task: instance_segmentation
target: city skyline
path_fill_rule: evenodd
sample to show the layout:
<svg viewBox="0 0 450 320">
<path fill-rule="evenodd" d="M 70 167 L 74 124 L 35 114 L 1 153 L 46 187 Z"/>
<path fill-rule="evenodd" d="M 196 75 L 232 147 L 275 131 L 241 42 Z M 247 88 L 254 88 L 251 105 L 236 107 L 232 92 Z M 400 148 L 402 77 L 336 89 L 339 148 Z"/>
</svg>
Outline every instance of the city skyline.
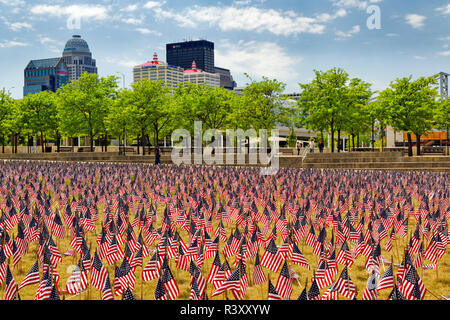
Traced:
<svg viewBox="0 0 450 320">
<path fill-rule="evenodd" d="M 381 90 L 397 77 L 430 75 L 450 71 L 450 36 L 448 32 L 450 13 L 450 3 L 446 1 L 410 1 L 406 4 L 385 0 L 349 0 L 295 1 L 249 0 L 218 2 L 197 0 L 188 5 L 178 0 L 156 1 L 119 1 L 107 0 L 90 2 L 44 1 L 39 4 L 18 0 L 10 1 L 0 0 L 0 29 L 4 37 L 0 41 L 0 57 L 2 72 L 0 87 L 11 91 L 14 98 L 20 98 L 23 86 L 23 70 L 29 61 L 61 55 L 66 41 L 74 34 L 80 34 L 89 44 L 91 50 L 97 61 L 99 76 L 117 75 L 122 80 L 119 72 L 124 74 L 127 86 L 131 85 L 133 66 L 150 61 L 154 52 L 164 58 L 166 44 L 186 40 L 206 39 L 215 43 L 216 65 L 230 70 L 239 87 L 245 86 L 247 72 L 254 80 L 265 76 L 286 82 L 286 92 L 299 92 L 298 82 L 304 83 L 313 79 L 313 69 L 324 70 L 334 67 L 342 67 L 353 77 L 359 77 L 373 84 L 373 90 Z M 370 29 L 366 24 L 371 15 L 366 10 L 372 4 L 380 9 L 381 29 Z"/>
</svg>

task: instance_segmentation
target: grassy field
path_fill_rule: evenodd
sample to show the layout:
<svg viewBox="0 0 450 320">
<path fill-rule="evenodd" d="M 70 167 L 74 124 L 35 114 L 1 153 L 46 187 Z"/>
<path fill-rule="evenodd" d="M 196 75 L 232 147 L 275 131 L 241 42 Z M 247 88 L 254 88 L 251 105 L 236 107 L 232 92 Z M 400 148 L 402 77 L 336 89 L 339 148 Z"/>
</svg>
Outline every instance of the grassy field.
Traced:
<svg viewBox="0 0 450 320">
<path fill-rule="evenodd" d="M 439 261 L 437 270 L 430 269 L 426 270 L 418 269 L 419 274 L 428 290 L 425 299 L 430 300 L 442 299 L 442 296 L 450 296 L 450 259 L 447 253 Z M 317 256 L 313 254 L 312 248 L 306 245 L 305 238 L 297 245 L 311 266 L 311 271 L 287 261 L 292 266 L 299 279 L 293 281 L 293 291 L 291 299 L 297 299 L 306 284 L 309 290 L 313 273 L 317 266 Z M 355 261 L 354 265 L 349 270 L 349 276 L 357 287 L 358 293 L 357 298 L 361 299 L 369 274 L 365 268 L 366 257 L 360 255 Z M 146 282 L 142 281 L 142 268 L 135 269 L 136 279 L 134 294 L 137 300 L 153 300 L 156 287 L 157 279 Z M 253 300 L 267 300 L 267 282 L 260 285 L 253 285 L 252 280 L 254 259 L 248 259 L 246 271 L 249 278 L 249 286 L 244 299 Z M 174 276 L 180 291 L 178 299 L 183 300 L 189 299 L 190 291 L 190 276 L 188 272 L 176 268 L 175 259 L 169 260 L 169 266 Z M 13 271 L 16 282 L 20 283 L 30 268 L 36 260 L 37 241 L 31 245 L 27 254 L 23 256 L 20 262 Z M 384 251 L 385 238 L 381 243 L 383 257 L 389 260 L 393 259 L 394 263 L 394 276 L 398 268 L 395 265 L 401 262 L 403 250 L 409 238 L 398 238 L 392 242 L 394 248 L 389 252 Z M 57 271 L 61 278 L 58 287 L 60 289 L 64 288 L 72 272 L 74 265 L 78 262 L 79 254 L 73 257 L 63 256 L 63 261 L 58 264 Z M 92 300 L 101 300 L 100 290 L 90 287 L 87 291 L 75 296 L 69 295 L 61 295 L 61 299 Z M 96 247 L 96 239 L 101 229 L 102 213 L 96 224 L 96 231 L 87 233 L 85 238 L 93 253 Z M 33 300 L 35 295 L 38 284 L 34 284 L 20 290 L 21 299 Z M 69 248 L 70 241 L 67 236 L 66 239 L 58 240 L 57 245 L 62 254 Z M 203 276 L 207 277 L 214 258 L 210 258 L 204 262 L 201 269 Z M 278 273 L 274 273 L 263 267 L 266 275 L 275 285 L 278 278 Z M 109 273 L 112 286 L 114 279 L 114 267 L 103 261 Z M 392 289 L 387 289 L 379 292 L 379 300 L 386 300 Z M 227 295 L 223 294 L 211 299 L 222 300 L 226 298 L 233 300 L 233 296 L 230 291 Z M 208 284 L 206 291 L 209 298 L 215 290 L 212 284 Z M 234 228 L 234 224 L 225 224 L 228 236 Z M 151 254 L 144 259 L 143 268 L 150 259 Z M 185 232 L 180 232 L 184 241 L 188 241 Z M 383 274 L 388 265 L 382 265 L 380 273 Z M 334 281 L 338 277 L 343 267 L 338 264 L 339 272 Z M 409 229 L 415 228 L 415 221 L 409 225 Z M 264 252 L 264 249 L 259 248 L 260 258 Z M 277 242 L 278 247 L 282 241 L 279 235 Z M 160 206 L 157 211 L 162 213 L 164 207 Z M 220 253 L 225 243 L 220 242 Z M 161 223 L 159 219 L 155 227 L 160 227 Z M 340 294 L 338 299 L 348 300 Z M 232 265 L 234 257 L 227 261 Z M 115 296 L 115 299 L 122 299 L 122 296 Z M 224 263 L 224 258 L 221 254 L 221 262 Z M 153 244 L 149 249 L 156 248 Z M 322 288 L 321 295 L 326 290 Z M 4 292 L 4 283 L 1 290 Z M 218 225 L 214 224 L 214 230 Z M 353 245 L 349 244 L 351 250 Z M 15 234 L 15 230 L 10 231 Z M 410 222 L 414 221 L 411 217 Z"/>
<path fill-rule="evenodd" d="M 324 171 L 280 169 L 278 176 L 264 177 L 260 175 L 258 169 L 240 168 L 188 167 L 139 165 L 79 164 L 10 162 L 0 168 L 5 181 L 2 191 L 3 198 L 7 190 L 26 184 L 31 188 L 38 189 L 54 197 L 54 190 L 63 190 L 79 195 L 86 191 L 91 200 L 101 187 L 106 189 L 110 200 L 122 191 L 131 193 L 136 187 L 142 195 L 161 194 L 179 187 L 178 192 L 192 195 L 209 189 L 217 200 L 225 197 L 220 190 L 242 202 L 245 195 L 250 194 L 257 186 L 259 195 L 266 200 L 278 195 L 274 201 L 279 211 L 283 201 L 280 195 L 290 193 L 297 196 L 287 200 L 300 202 L 307 198 L 319 199 L 320 194 L 317 190 L 322 189 L 322 195 L 328 194 L 328 203 L 339 204 L 347 201 L 344 196 L 350 198 L 349 205 L 353 206 L 353 201 L 364 202 L 361 188 L 365 188 L 370 201 L 377 199 L 385 199 L 391 191 L 394 195 L 402 193 L 411 198 L 414 209 L 418 209 L 420 203 L 415 196 L 420 191 L 427 193 L 436 192 L 436 197 L 448 198 L 447 186 L 448 180 L 446 175 L 409 173 L 370 173 L 347 171 Z M 450 295 L 450 259 L 447 251 L 438 263 L 438 269 L 417 270 L 428 290 L 425 299 L 434 300 Z M 311 247 L 305 244 L 306 236 L 297 245 L 311 266 L 310 270 L 288 262 L 298 276 L 298 280 L 293 280 L 293 292 L 290 299 L 297 299 L 306 284 L 308 289 L 318 262 Z M 394 275 L 403 257 L 404 248 L 416 226 L 415 218 L 409 217 L 408 237 L 394 239 L 392 252 L 385 252 L 386 237 L 381 241 L 382 257 L 394 261 Z M 12 256 L 8 261 L 17 284 L 20 284 L 36 260 L 37 241 L 29 246 L 28 253 L 24 255 L 18 265 L 12 268 Z M 365 268 L 366 257 L 360 255 L 349 270 L 349 275 L 358 290 L 357 298 L 361 300 L 369 275 Z M 142 268 L 135 269 L 136 281 L 133 293 L 137 299 L 153 300 L 158 279 L 142 282 Z M 251 300 L 267 300 L 268 283 L 256 286 L 252 282 L 254 259 L 248 259 L 246 271 L 250 283 L 244 299 Z M 190 296 L 190 276 L 188 272 L 177 269 L 175 259 L 170 259 L 169 265 L 180 291 L 178 299 L 185 300 Z M 74 267 L 81 257 L 78 253 L 75 257 L 63 256 L 63 261 L 56 266 L 60 278 L 58 289 L 64 289 Z M 87 233 L 85 239 L 92 256 L 97 247 L 96 241 L 104 222 L 103 205 L 101 200 L 98 204 L 98 219 L 95 223 L 95 230 Z M 61 299 L 101 300 L 101 293 L 96 289 L 89 287 L 86 291 L 76 296 L 62 295 Z M 21 299 L 32 300 L 35 296 L 38 283 L 19 290 Z M 66 226 L 66 239 L 54 239 L 61 254 L 70 248 L 70 232 Z M 165 205 L 154 203 L 157 210 L 157 220 L 152 226 L 156 229 L 160 227 Z M 206 280 L 214 258 L 209 258 L 200 268 Z M 114 286 L 114 266 L 102 260 L 109 273 L 111 285 Z M 275 285 L 279 275 L 263 267 L 266 276 Z M 227 236 L 237 228 L 234 223 L 224 223 Z M 379 291 L 379 300 L 386 300 L 392 289 Z M 177 228 L 184 242 L 188 244 L 188 232 Z M 233 295 L 229 292 L 213 299 L 234 299 Z M 221 241 L 219 248 L 221 263 L 225 262 L 222 249 L 226 243 Z M 206 293 L 210 298 L 214 291 L 213 285 L 208 283 Z M 17 225 L 8 232 L 12 239 L 17 235 Z M 327 243 L 330 239 L 332 227 L 327 228 Z M 1 285 L 1 298 L 4 298 L 5 284 Z M 151 253 L 143 262 L 144 269 L 151 257 Z M 235 256 L 227 260 L 232 269 Z M 339 270 L 334 280 L 339 276 L 344 266 L 338 265 Z M 58 201 L 54 201 L 52 211 L 58 209 Z M 135 213 L 130 210 L 128 218 L 132 221 Z M 381 276 L 388 266 L 380 265 Z M 213 230 L 217 228 L 219 222 L 213 219 Z M 377 185 L 373 187 L 371 178 L 378 179 Z M 259 248 L 259 257 L 263 255 L 265 248 Z M 279 247 L 282 241 L 280 234 L 276 242 Z M 274 228 L 275 221 L 271 221 L 269 232 Z M 314 219 L 316 213 L 313 209 L 310 216 Z M 154 250 L 158 240 L 149 247 Z M 429 240 L 425 240 L 424 247 L 425 251 Z M 61 217 L 64 209 L 60 207 L 59 212 Z M 351 251 L 355 246 L 348 242 Z M 137 236 L 140 231 L 135 228 L 134 232 Z M 327 290 L 322 288 L 321 295 Z M 244 231 L 240 225 L 240 233 Z M 336 255 L 340 248 L 336 247 Z M 210 235 L 213 239 L 214 231 Z M 340 299 L 347 299 L 340 295 Z M 121 295 L 114 298 L 121 299 Z"/>
</svg>

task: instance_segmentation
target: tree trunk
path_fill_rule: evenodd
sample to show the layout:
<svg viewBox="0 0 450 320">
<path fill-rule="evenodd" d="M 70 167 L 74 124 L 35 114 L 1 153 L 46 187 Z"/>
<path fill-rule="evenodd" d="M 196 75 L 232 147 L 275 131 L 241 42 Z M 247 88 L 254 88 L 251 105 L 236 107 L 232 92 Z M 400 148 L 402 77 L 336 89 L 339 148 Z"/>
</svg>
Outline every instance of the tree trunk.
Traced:
<svg viewBox="0 0 450 320">
<path fill-rule="evenodd" d="M 140 140 L 138 135 L 136 139 L 137 141 L 137 153 L 139 156 L 140 152 Z"/>
<path fill-rule="evenodd" d="M 371 130 L 372 128 L 371 143 L 372 147 L 372 151 L 374 151 L 374 141 L 375 143 L 374 139 L 375 141 L 374 136 L 374 123 L 372 123 L 372 127 Z"/>
<path fill-rule="evenodd" d="M 2 153 L 5 153 L 5 137 L 3 133 L 2 138 Z"/>
<path fill-rule="evenodd" d="M 412 146 L 412 142 L 411 133 L 407 133 L 408 145 L 408 156 L 411 157 L 413 156 Z"/>
<path fill-rule="evenodd" d="M 334 153 L 334 123 L 332 120 L 330 128 L 331 134 L 331 152 Z"/>
<path fill-rule="evenodd" d="M 90 133 L 90 149 L 92 153 L 94 150 L 94 137 L 92 131 Z"/>
<path fill-rule="evenodd" d="M 337 131 L 338 135 L 338 153 L 340 153 L 341 149 L 341 130 L 340 127 Z"/>
<path fill-rule="evenodd" d="M 360 146 L 360 136 L 358 133 L 357 138 L 357 148 L 361 147 Z"/>
<path fill-rule="evenodd" d="M 58 131 L 56 135 L 57 145 L 57 151 L 59 154 L 60 150 L 60 136 Z"/>
<path fill-rule="evenodd" d="M 417 134 L 415 134 L 416 136 L 416 141 L 417 155 L 419 156 L 421 155 L 420 151 L 421 143 L 421 135 Z"/>
<path fill-rule="evenodd" d="M 157 146 L 159 141 L 159 130 L 157 126 L 155 126 L 155 146 Z"/>
<path fill-rule="evenodd" d="M 145 156 L 145 146 L 144 141 L 145 137 L 144 130 L 142 130 L 141 137 L 142 153 L 143 156 Z"/>
<path fill-rule="evenodd" d="M 107 152 L 108 142 L 108 137 L 106 133 L 105 135 L 105 152 Z"/>
</svg>

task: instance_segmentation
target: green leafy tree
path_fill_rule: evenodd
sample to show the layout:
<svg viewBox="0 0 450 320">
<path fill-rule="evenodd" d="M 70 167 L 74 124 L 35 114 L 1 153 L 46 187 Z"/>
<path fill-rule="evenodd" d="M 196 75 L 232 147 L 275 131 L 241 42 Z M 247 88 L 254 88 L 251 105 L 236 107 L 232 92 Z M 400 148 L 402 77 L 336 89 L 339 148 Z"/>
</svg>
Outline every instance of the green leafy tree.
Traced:
<svg viewBox="0 0 450 320">
<path fill-rule="evenodd" d="M 312 130 L 317 131 L 328 131 L 331 136 L 331 150 L 333 153 L 335 149 L 334 138 L 336 131 L 340 137 L 340 131 L 345 129 L 344 125 L 347 118 L 348 104 L 348 92 L 347 83 L 349 79 L 349 75 L 343 70 L 339 68 L 335 68 L 325 72 L 315 70 L 315 78 L 311 83 L 305 84 L 300 84 L 302 91 L 301 96 L 298 102 L 298 106 L 301 116 L 303 125 Z"/>
<path fill-rule="evenodd" d="M 60 115 L 62 131 L 70 136 L 83 135 L 89 136 L 91 152 L 94 150 L 93 144 L 96 137 L 102 134 L 104 135 L 106 127 L 105 120 L 109 112 L 109 108 L 112 104 L 112 100 L 116 97 L 117 77 L 113 76 L 106 78 L 100 77 L 96 74 L 92 74 L 84 73 L 79 80 L 73 81 L 58 90 L 59 97 L 58 110 Z"/>
<path fill-rule="evenodd" d="M 5 151 L 5 145 L 6 141 L 5 136 L 8 133 L 7 122 L 8 117 L 12 111 L 13 98 L 11 96 L 9 92 L 8 92 L 3 88 L 0 92 L 0 132 L 2 143 L 2 153 L 6 152 Z"/>
<path fill-rule="evenodd" d="M 145 155 L 145 140 L 148 139 L 148 130 L 151 129 L 155 135 L 155 143 L 157 143 L 160 131 L 169 123 L 172 115 L 170 108 L 170 102 L 171 96 L 169 95 L 170 89 L 163 86 L 162 82 L 145 79 L 132 84 L 132 94 L 130 95 L 128 108 L 129 110 L 130 120 L 133 125 L 133 132 L 138 138 L 143 149 L 143 155 Z"/>
<path fill-rule="evenodd" d="M 213 88 L 203 84 L 185 83 L 178 87 L 175 93 L 175 102 L 177 115 L 185 119 L 184 125 L 188 128 L 193 129 L 193 121 L 202 121 L 202 130 L 213 129 L 226 129 L 230 122 L 230 115 L 233 109 L 233 103 L 235 98 L 235 94 L 228 90 L 223 88 Z"/>
<path fill-rule="evenodd" d="M 434 114 L 437 104 L 436 98 L 438 97 L 437 80 L 437 76 L 423 77 L 413 81 L 411 76 L 400 78 L 391 83 L 389 88 L 382 91 L 379 96 L 380 103 L 385 110 L 388 117 L 388 121 L 391 126 L 399 131 L 406 131 L 408 139 L 408 155 L 412 157 L 412 133 L 416 136 L 417 155 L 420 155 L 421 136 L 431 131 L 433 127 Z"/>
<path fill-rule="evenodd" d="M 23 98 L 21 104 L 23 115 L 23 120 L 32 134 L 39 134 L 41 143 L 42 152 L 44 152 L 45 143 L 47 134 L 56 135 L 59 142 L 59 125 L 57 115 L 57 106 L 55 93 L 48 91 L 44 91 L 29 95 Z"/>
<path fill-rule="evenodd" d="M 243 99 L 244 107 L 240 111 L 242 116 L 248 121 L 247 125 L 248 125 L 256 130 L 265 129 L 269 131 L 274 128 L 277 124 L 287 124 L 289 116 L 286 116 L 287 112 L 285 105 L 286 96 L 283 94 L 286 84 L 275 79 L 270 79 L 264 76 L 261 81 L 258 81 L 251 79 L 247 76 L 252 81 L 243 89 Z"/>
<path fill-rule="evenodd" d="M 19 139 L 21 134 L 28 129 L 27 124 L 24 120 L 23 105 L 22 107 L 23 101 L 22 99 L 16 99 L 12 100 L 10 112 L 7 115 L 5 119 L 5 126 L 11 137 L 10 139 L 11 143 L 12 153 L 17 153 L 18 149 Z"/>
<path fill-rule="evenodd" d="M 129 106 L 133 92 L 129 89 L 122 89 L 118 91 L 117 99 L 111 104 L 110 111 L 105 120 L 106 127 L 108 132 L 117 137 L 118 137 L 119 141 L 125 141 L 126 137 L 131 135 L 133 131 L 133 124 L 131 120 L 130 110 Z"/>
<path fill-rule="evenodd" d="M 347 115 L 345 123 L 345 131 L 351 135 L 353 147 L 355 149 L 355 136 L 359 141 L 359 136 L 368 130 L 368 117 L 365 108 L 369 103 L 369 101 L 373 93 L 370 88 L 372 85 L 360 79 L 354 78 L 349 82 L 348 88 L 346 105 L 347 103 Z"/>
</svg>

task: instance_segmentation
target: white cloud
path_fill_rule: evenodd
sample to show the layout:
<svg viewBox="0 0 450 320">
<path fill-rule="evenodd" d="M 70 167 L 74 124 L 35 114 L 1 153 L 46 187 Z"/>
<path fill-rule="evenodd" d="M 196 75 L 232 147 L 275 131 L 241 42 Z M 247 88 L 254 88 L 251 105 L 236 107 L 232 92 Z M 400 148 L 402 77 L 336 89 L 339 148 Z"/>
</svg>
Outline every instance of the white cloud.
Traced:
<svg viewBox="0 0 450 320">
<path fill-rule="evenodd" d="M 147 9 L 151 9 L 163 6 L 165 3 L 165 1 L 159 2 L 161 1 L 148 1 L 143 7 Z"/>
<path fill-rule="evenodd" d="M 437 53 L 441 56 L 450 56 L 450 51 L 446 51 L 442 52 Z"/>
<path fill-rule="evenodd" d="M 382 0 L 371 0 L 367 1 L 353 0 L 332 0 L 333 4 L 334 5 L 339 7 L 350 8 L 356 8 L 362 10 L 363 10 L 367 9 L 370 4 L 373 4 L 382 2 Z"/>
<path fill-rule="evenodd" d="M 81 18 L 89 20 L 105 20 L 110 17 L 108 16 L 109 7 L 98 5 L 88 5 L 82 4 L 80 5 L 71 5 L 67 6 L 53 5 L 39 5 L 33 6 L 30 10 L 31 13 L 35 15 L 52 16 L 61 17 L 63 16 L 75 18 Z"/>
<path fill-rule="evenodd" d="M 0 48 L 4 48 L 19 47 L 24 47 L 30 45 L 26 43 L 13 40 L 6 40 L 2 42 L 0 42 Z"/>
<path fill-rule="evenodd" d="M 397 37 L 400 35 L 396 33 L 387 33 L 386 36 L 389 37 Z"/>
<path fill-rule="evenodd" d="M 139 25 L 143 23 L 145 21 L 141 18 L 129 17 L 131 18 L 126 18 L 122 19 L 122 23 L 123 22 L 127 24 Z"/>
<path fill-rule="evenodd" d="M 14 7 L 23 6 L 25 5 L 25 1 L 21 0 L 0 0 L 0 3 L 6 5 Z"/>
<path fill-rule="evenodd" d="M 442 13 L 447 15 L 450 14 L 450 4 L 446 4 L 448 5 L 435 9 L 438 11 L 442 12 Z"/>
<path fill-rule="evenodd" d="M 406 23 L 412 26 L 413 28 L 418 29 L 422 28 L 425 24 L 424 22 L 426 19 L 426 17 L 421 15 L 415 14 L 407 14 L 405 17 Z"/>
<path fill-rule="evenodd" d="M 216 26 L 223 31 L 238 31 L 236 30 L 262 32 L 267 31 L 277 35 L 285 35 L 283 36 L 296 35 L 301 33 L 322 34 L 325 30 L 325 23 L 337 18 L 342 17 L 346 15 L 346 11 L 342 9 L 338 10 L 335 14 L 320 14 L 314 17 L 306 17 L 292 11 L 286 11 L 271 9 L 263 9 L 252 6 L 239 7 L 231 6 L 196 6 L 190 7 L 179 13 L 171 10 L 165 10 L 159 7 L 154 9 L 157 18 L 164 19 L 168 18 L 177 21 L 181 27 L 195 27 L 199 24 L 206 24 L 212 27 Z"/>
<path fill-rule="evenodd" d="M 32 25 L 26 22 L 9 22 L 6 18 L 2 17 L 1 19 L 9 29 L 16 32 L 21 30 L 24 29 L 32 30 L 33 29 Z"/>
<path fill-rule="evenodd" d="M 153 34 L 159 36 L 163 35 L 160 32 L 148 29 L 149 28 L 137 28 L 136 31 L 142 34 Z"/>
<path fill-rule="evenodd" d="M 419 60 L 426 60 L 426 57 L 421 56 L 417 56 L 417 55 L 413 57 L 414 59 Z"/>
<path fill-rule="evenodd" d="M 136 4 L 130 4 L 132 5 L 128 5 L 127 7 L 121 9 L 120 11 L 131 12 L 133 12 L 137 10 L 138 9 L 138 5 Z"/>
<path fill-rule="evenodd" d="M 63 42 L 56 40 L 52 39 L 52 38 L 40 35 L 39 36 L 39 40 L 41 44 L 53 44 L 63 46 L 64 44 Z"/>
<path fill-rule="evenodd" d="M 336 31 L 335 34 L 337 36 L 336 40 L 341 40 L 349 38 L 356 34 L 360 32 L 360 28 L 361 29 L 359 25 L 354 25 L 350 30 L 345 32 L 343 31 Z"/>
<path fill-rule="evenodd" d="M 300 63 L 303 59 L 300 57 L 292 57 L 281 47 L 277 43 L 269 42 L 261 42 L 251 41 L 247 42 L 242 40 L 237 43 L 232 43 L 228 40 L 224 40 L 217 44 L 217 49 L 215 55 L 215 64 L 221 67 L 230 69 L 235 77 L 241 73 L 241 77 L 245 73 L 252 77 L 262 77 L 264 76 L 285 82 L 290 81 L 294 81 L 299 78 L 296 69 L 296 64 Z"/>
</svg>

